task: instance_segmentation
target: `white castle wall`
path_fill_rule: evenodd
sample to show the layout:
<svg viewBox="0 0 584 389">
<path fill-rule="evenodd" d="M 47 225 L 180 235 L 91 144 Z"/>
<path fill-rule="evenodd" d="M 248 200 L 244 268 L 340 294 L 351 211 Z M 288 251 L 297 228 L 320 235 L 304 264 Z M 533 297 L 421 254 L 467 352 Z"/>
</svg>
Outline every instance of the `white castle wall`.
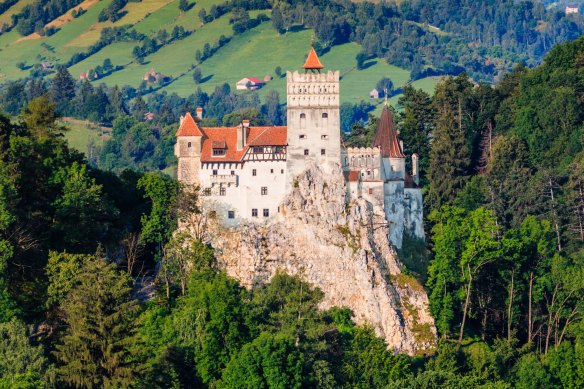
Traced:
<svg viewBox="0 0 584 389">
<path fill-rule="evenodd" d="M 202 192 L 203 203 L 206 207 L 214 209 L 218 217 L 228 225 L 238 225 L 245 219 L 259 221 L 266 220 L 277 215 L 279 205 L 285 194 L 286 170 L 286 161 L 247 161 L 243 163 L 204 163 L 201 169 L 199 179 Z M 211 196 L 205 196 L 205 188 L 211 188 Z M 234 219 L 229 219 L 229 211 L 235 211 Z M 264 209 L 268 209 L 269 217 L 265 217 L 263 213 Z M 225 187 L 225 196 L 221 195 L 221 186 Z M 257 217 L 252 215 L 252 209 L 257 209 Z M 262 194 L 262 188 L 267 188 L 267 194 Z M 256 175 L 252 174 L 255 169 Z M 217 174 L 213 174 L 215 169 Z"/>
</svg>

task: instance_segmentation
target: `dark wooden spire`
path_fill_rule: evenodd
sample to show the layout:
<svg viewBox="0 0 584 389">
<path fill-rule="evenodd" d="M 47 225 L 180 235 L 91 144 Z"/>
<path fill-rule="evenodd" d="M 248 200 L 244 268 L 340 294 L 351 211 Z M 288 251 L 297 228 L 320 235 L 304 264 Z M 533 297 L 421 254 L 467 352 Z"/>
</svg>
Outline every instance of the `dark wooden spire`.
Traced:
<svg viewBox="0 0 584 389">
<path fill-rule="evenodd" d="M 385 104 L 380 118 L 373 143 L 373 147 L 379 147 L 381 150 L 381 156 L 385 158 L 405 158 L 399 141 L 397 135 L 397 131 L 394 124 L 393 117 L 387 105 Z"/>
</svg>

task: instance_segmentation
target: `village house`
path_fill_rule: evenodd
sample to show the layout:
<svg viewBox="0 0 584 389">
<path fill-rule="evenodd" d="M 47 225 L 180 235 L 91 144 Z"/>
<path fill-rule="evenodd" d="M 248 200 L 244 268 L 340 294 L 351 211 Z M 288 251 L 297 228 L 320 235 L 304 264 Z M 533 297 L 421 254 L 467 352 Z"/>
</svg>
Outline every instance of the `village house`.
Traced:
<svg viewBox="0 0 584 389">
<path fill-rule="evenodd" d="M 567 5 L 565 9 L 565 14 L 575 14 L 579 13 L 579 9 L 578 5 L 571 4 L 573 5 Z"/>
<path fill-rule="evenodd" d="M 247 77 L 242 79 L 236 83 L 236 89 L 239 90 L 256 90 L 262 87 L 265 83 L 265 82 L 257 78 L 253 77 Z"/>
<path fill-rule="evenodd" d="M 396 247 L 401 248 L 404 232 L 419 239 L 424 239 L 422 194 L 418 178 L 418 155 L 412 155 L 412 173 L 406 171 L 405 157 L 389 108 L 384 106 L 374 140 L 369 148 L 346 148 L 341 145 L 340 132 L 340 94 L 339 71 L 320 72 L 324 67 L 312 48 L 304 65 L 304 73 L 287 72 L 287 126 L 253 126 L 248 119 L 233 127 L 201 127 L 202 111 L 199 107 L 195 118 L 188 112 L 181 120 L 174 152 L 178 159 L 178 178 L 181 183 L 200 186 L 202 206 L 214 212 L 225 225 L 234 226 L 249 222 L 267 222 L 282 216 L 280 205 L 285 196 L 293 190 L 296 178 L 305 171 L 307 166 L 317 164 L 325 173 L 343 170 L 347 183 L 347 199 L 365 198 L 372 204 L 374 209 L 385 214 L 389 229 L 389 238 Z"/>
<path fill-rule="evenodd" d="M 370 98 L 376 99 L 383 98 L 384 96 L 384 92 L 382 91 L 380 91 L 376 88 L 375 88 L 371 90 L 369 96 L 370 94 Z"/>
</svg>

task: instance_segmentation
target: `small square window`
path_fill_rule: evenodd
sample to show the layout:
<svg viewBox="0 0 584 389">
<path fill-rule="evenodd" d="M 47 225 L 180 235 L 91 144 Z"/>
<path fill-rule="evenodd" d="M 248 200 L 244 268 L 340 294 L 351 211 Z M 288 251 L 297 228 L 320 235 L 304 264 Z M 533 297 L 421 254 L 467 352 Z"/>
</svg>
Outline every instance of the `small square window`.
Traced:
<svg viewBox="0 0 584 389">
<path fill-rule="evenodd" d="M 254 209 L 256 208 L 252 209 L 252 217 L 257 217 L 258 215 L 258 209 Z"/>
<path fill-rule="evenodd" d="M 304 155 L 307 156 L 309 155 L 309 150 L 307 149 L 304 150 Z"/>
<path fill-rule="evenodd" d="M 369 192 L 370 195 L 373 194 L 373 188 L 369 188 L 368 192 Z"/>
<path fill-rule="evenodd" d="M 218 175 L 218 170 L 213 170 L 212 173 L 214 175 Z"/>
<path fill-rule="evenodd" d="M 274 169 L 270 169 L 270 173 L 273 174 L 274 173 Z"/>
<path fill-rule="evenodd" d="M 269 217 L 269 209 L 263 209 L 263 216 L 265 217 Z"/>
<path fill-rule="evenodd" d="M 261 187 L 261 195 L 267 195 L 268 193 L 268 188 L 266 187 Z"/>
<path fill-rule="evenodd" d="M 211 194 L 211 188 L 205 188 L 203 191 L 203 195 L 206 196 L 210 196 Z"/>
<path fill-rule="evenodd" d="M 220 196 L 226 196 L 226 188 L 224 187 L 220 187 L 220 191 L 219 192 Z"/>
<path fill-rule="evenodd" d="M 231 173 L 232 176 L 235 175 L 235 171 L 232 170 Z"/>
<path fill-rule="evenodd" d="M 188 143 L 187 147 L 190 148 L 191 148 L 191 142 L 188 142 Z"/>
<path fill-rule="evenodd" d="M 281 169 L 281 174 L 284 174 L 284 169 Z"/>
<path fill-rule="evenodd" d="M 321 149 L 321 155 L 325 155 L 326 154 L 326 150 L 325 149 Z"/>
<path fill-rule="evenodd" d="M 321 135 L 321 139 L 324 140 L 328 140 L 329 136 L 327 135 Z"/>
<path fill-rule="evenodd" d="M 252 171 L 252 176 L 256 176 L 257 175 L 257 171 L 258 170 L 254 169 Z"/>
<path fill-rule="evenodd" d="M 306 139 L 306 135 L 302 134 L 300 136 L 299 134 L 299 139 Z"/>
<path fill-rule="evenodd" d="M 230 219 L 234 219 L 235 215 L 235 212 L 233 211 L 228 211 L 228 218 Z"/>
</svg>

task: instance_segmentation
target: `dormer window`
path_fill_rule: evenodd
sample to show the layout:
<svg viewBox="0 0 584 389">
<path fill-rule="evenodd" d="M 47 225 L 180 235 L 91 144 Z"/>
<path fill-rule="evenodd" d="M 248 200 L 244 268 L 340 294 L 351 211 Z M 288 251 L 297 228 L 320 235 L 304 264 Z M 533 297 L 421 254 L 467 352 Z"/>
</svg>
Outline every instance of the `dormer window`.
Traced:
<svg viewBox="0 0 584 389">
<path fill-rule="evenodd" d="M 212 144 L 212 150 L 213 148 L 212 155 L 215 156 L 225 156 L 226 154 L 226 145 L 225 141 L 214 141 Z"/>
</svg>

